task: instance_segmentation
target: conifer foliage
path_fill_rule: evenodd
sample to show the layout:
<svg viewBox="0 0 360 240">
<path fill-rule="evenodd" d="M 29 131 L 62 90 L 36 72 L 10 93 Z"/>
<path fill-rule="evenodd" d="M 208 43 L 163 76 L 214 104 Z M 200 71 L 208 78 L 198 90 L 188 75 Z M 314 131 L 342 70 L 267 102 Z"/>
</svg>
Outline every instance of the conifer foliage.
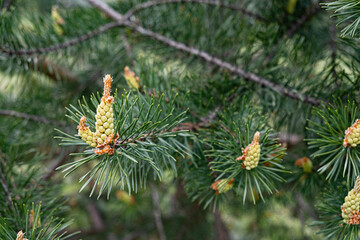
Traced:
<svg viewBox="0 0 360 240">
<path fill-rule="evenodd" d="M 48 1 L 0 0 L 0 240 L 73 239 L 261 239 L 265 237 L 273 239 L 359 239 L 360 209 L 360 113 L 359 109 L 360 43 L 359 37 L 360 9 L 358 0 L 341 0 L 321 2 L 314 0 L 249 1 L 173 0 L 131 0 L 115 1 L 100 0 Z"/>
</svg>

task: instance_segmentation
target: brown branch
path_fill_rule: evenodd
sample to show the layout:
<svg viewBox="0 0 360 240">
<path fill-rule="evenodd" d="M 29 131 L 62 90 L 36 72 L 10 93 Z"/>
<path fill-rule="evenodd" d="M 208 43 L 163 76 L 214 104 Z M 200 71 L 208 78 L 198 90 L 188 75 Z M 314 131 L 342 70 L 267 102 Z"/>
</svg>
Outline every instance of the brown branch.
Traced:
<svg viewBox="0 0 360 240">
<path fill-rule="evenodd" d="M 124 16 L 114 10 L 105 3 L 99 0 L 88 0 L 89 3 L 103 11 L 108 15 L 115 20 L 120 24 L 131 28 L 141 34 L 155 39 L 169 46 L 182 51 L 198 57 L 208 62 L 216 65 L 221 68 L 226 69 L 233 73 L 238 75 L 249 81 L 253 82 L 266 87 L 282 94 L 283 95 L 291 98 L 297 100 L 314 105 L 320 105 L 321 100 L 313 97 L 307 96 L 292 89 L 279 85 L 257 75 L 253 73 L 244 71 L 244 70 L 220 59 L 212 56 L 208 53 L 192 47 L 187 46 L 183 43 L 177 42 L 164 36 L 147 29 L 135 24 L 130 21 L 124 21 Z"/>
<path fill-rule="evenodd" d="M 33 115 L 28 114 L 15 111 L 11 110 L 1 110 L 0 108 L 0 115 L 7 116 L 23 118 L 29 120 L 31 120 L 37 122 L 48 124 L 62 125 L 63 124 L 55 121 L 52 121 L 44 117 Z"/>
<path fill-rule="evenodd" d="M 240 11 L 243 15 L 246 15 L 254 18 L 260 21 L 267 21 L 262 16 L 258 15 L 247 10 L 234 4 L 230 4 L 224 3 L 220 1 L 198 0 L 156 0 L 154 1 L 150 1 L 139 4 L 133 7 L 133 8 L 126 12 L 124 16 L 125 19 L 128 19 L 137 12 L 141 10 L 149 8 L 155 6 L 164 4 L 183 3 L 204 4 L 226 8 L 236 11 Z"/>
<path fill-rule="evenodd" d="M 87 33 L 79 37 L 66 41 L 62 43 L 53 45 L 48 47 L 44 47 L 35 49 L 22 49 L 18 50 L 10 49 L 5 46 L 0 46 L 0 52 L 10 56 L 27 56 L 37 54 L 44 54 L 48 53 L 69 47 L 85 41 L 102 33 L 105 32 L 110 29 L 120 26 L 121 24 L 116 22 L 112 22 L 102 26 L 97 29 Z"/>
</svg>

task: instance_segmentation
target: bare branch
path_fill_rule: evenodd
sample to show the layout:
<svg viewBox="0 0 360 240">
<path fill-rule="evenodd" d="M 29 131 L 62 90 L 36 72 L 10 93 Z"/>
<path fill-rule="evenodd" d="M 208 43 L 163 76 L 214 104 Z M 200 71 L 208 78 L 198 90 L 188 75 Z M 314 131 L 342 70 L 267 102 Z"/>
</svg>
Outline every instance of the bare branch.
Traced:
<svg viewBox="0 0 360 240">
<path fill-rule="evenodd" d="M 230 4 L 224 3 L 220 1 L 200 0 L 156 0 L 154 1 L 150 1 L 139 4 L 134 7 L 125 13 L 124 18 L 128 19 L 137 12 L 141 10 L 149 8 L 155 6 L 164 4 L 183 3 L 203 4 L 222 7 L 223 8 L 227 8 L 235 11 L 239 11 L 244 15 L 246 15 L 254 18 L 260 21 L 267 21 L 262 16 L 258 15 L 247 10 L 234 4 Z"/>
<path fill-rule="evenodd" d="M 164 36 L 142 27 L 137 25 L 130 21 L 123 21 L 123 15 L 122 15 L 114 10 L 105 3 L 99 0 L 88 0 L 91 4 L 103 11 L 119 23 L 129 27 L 141 34 L 155 39 L 165 44 L 174 48 L 185 52 L 203 59 L 208 62 L 214 64 L 218 66 L 242 77 L 250 81 L 266 87 L 282 94 L 283 95 L 291 98 L 297 100 L 314 105 L 319 105 L 322 100 L 312 97 L 308 96 L 293 89 L 283 87 L 257 75 L 253 73 L 244 71 L 244 70 L 220 59 L 212 56 L 206 52 L 200 50 L 192 47 L 187 46 L 183 43 L 177 42 Z"/>
<path fill-rule="evenodd" d="M 1 110 L 0 108 L 0 115 L 7 116 L 17 117 L 22 118 L 29 120 L 31 120 L 37 122 L 48 124 L 62 125 L 61 123 L 54 121 L 52 121 L 44 117 L 33 115 L 28 114 L 15 111 L 11 110 Z"/>
<path fill-rule="evenodd" d="M 160 240 L 166 240 L 166 237 L 163 224 L 161 217 L 161 213 L 159 205 L 159 196 L 157 187 L 153 184 L 151 182 L 151 194 L 153 202 L 153 210 L 156 226 L 159 234 Z"/>
<path fill-rule="evenodd" d="M 121 26 L 121 24 L 116 22 L 112 22 L 102 26 L 97 29 L 85 34 L 81 36 L 64 42 L 59 44 L 52 45 L 52 46 L 34 49 L 22 49 L 18 50 L 10 49 L 5 46 L 0 46 L 0 52 L 10 56 L 27 56 L 37 54 L 44 54 L 48 53 L 69 47 L 85 41 L 102 33 L 108 30 L 116 27 Z"/>
<path fill-rule="evenodd" d="M 192 47 L 186 46 L 185 44 L 177 42 L 164 36 L 130 22 L 125 22 L 124 24 L 132 28 L 144 36 L 148 36 L 174 48 L 185 52 L 203 59 L 208 62 L 216 65 L 221 68 L 226 69 L 233 73 L 238 75 L 250 81 L 266 87 L 282 94 L 283 95 L 291 98 L 297 100 L 314 105 L 319 105 L 322 100 L 312 97 L 308 96 L 295 90 L 285 87 L 279 85 L 257 75 L 253 73 L 244 71 L 244 70 L 220 59 L 212 56 L 206 52 L 197 49 Z"/>
<path fill-rule="evenodd" d="M 3 5 L 1 10 L 7 10 L 11 4 L 12 2 L 12 0 L 5 0 L 4 4 Z"/>
<path fill-rule="evenodd" d="M 113 9 L 106 3 L 102 1 L 96 0 L 87 0 L 90 4 L 104 12 L 109 17 L 113 19 L 118 22 L 122 22 L 125 21 L 125 18 L 119 13 Z"/>
<path fill-rule="evenodd" d="M 98 208 L 93 202 L 89 202 L 86 206 L 87 209 L 89 213 L 91 222 L 94 230 L 100 232 L 104 230 L 105 230 L 105 226 L 104 221 Z"/>
<path fill-rule="evenodd" d="M 224 222 L 218 209 L 215 209 L 215 212 L 213 213 L 214 217 L 214 225 L 216 237 L 217 240 L 231 240 L 229 232 Z"/>
</svg>

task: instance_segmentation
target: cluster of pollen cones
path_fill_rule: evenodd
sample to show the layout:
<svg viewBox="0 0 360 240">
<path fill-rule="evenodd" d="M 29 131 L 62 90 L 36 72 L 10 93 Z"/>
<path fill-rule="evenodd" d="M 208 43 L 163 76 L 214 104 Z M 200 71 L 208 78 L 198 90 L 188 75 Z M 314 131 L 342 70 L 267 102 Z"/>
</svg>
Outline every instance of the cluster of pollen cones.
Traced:
<svg viewBox="0 0 360 240">
<path fill-rule="evenodd" d="M 359 143 L 360 145 L 360 119 L 357 119 L 354 124 L 345 131 L 345 137 L 343 142 L 343 146 L 346 147 L 356 147 Z"/>
<path fill-rule="evenodd" d="M 17 236 L 16 240 L 29 240 L 25 238 L 24 237 L 24 233 L 21 231 L 20 230 L 17 234 Z"/>
<path fill-rule="evenodd" d="M 349 191 L 347 196 L 345 198 L 344 204 L 341 206 L 342 216 L 344 222 L 351 225 L 359 225 L 360 223 L 360 214 L 359 210 L 360 198 L 360 178 L 358 177 L 357 177 L 354 188 L 350 191 Z"/>
<path fill-rule="evenodd" d="M 114 98 L 110 95 L 111 89 L 111 85 L 112 79 L 110 75 L 105 75 L 104 80 L 104 90 L 102 98 L 100 103 L 97 108 L 97 112 L 95 116 L 96 121 L 95 124 L 95 132 L 92 132 L 89 127 L 85 126 L 86 122 L 86 118 L 83 116 L 80 120 L 78 128 L 78 134 L 86 143 L 92 147 L 97 148 L 93 151 L 98 155 L 105 154 L 105 153 L 111 155 L 114 153 L 114 144 L 117 142 L 118 134 L 115 135 L 114 124 L 114 119 L 113 108 Z"/>
<path fill-rule="evenodd" d="M 242 149 L 242 151 L 243 155 L 235 159 L 239 161 L 242 160 L 243 162 L 243 168 L 245 168 L 248 170 L 250 170 L 258 166 L 258 164 L 260 157 L 260 153 L 261 149 L 259 144 L 260 134 L 261 133 L 257 132 L 254 135 L 254 137 L 252 143 L 248 145 L 245 149 Z"/>
</svg>

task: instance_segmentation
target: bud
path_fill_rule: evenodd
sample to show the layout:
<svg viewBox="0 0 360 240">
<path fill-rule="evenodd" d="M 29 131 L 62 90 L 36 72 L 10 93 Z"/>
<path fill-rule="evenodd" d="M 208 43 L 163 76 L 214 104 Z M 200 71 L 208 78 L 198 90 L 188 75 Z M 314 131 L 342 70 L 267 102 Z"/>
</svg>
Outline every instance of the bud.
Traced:
<svg viewBox="0 0 360 240">
<path fill-rule="evenodd" d="M 357 119 L 354 124 L 345 131 L 345 137 L 343 142 L 343 146 L 346 147 L 356 147 L 360 142 L 360 119 Z"/>
<path fill-rule="evenodd" d="M 360 215 L 359 211 L 360 197 L 360 178 L 358 177 L 357 177 L 354 188 L 350 191 L 348 193 L 344 200 L 344 204 L 341 207 L 343 221 L 348 224 L 354 224 L 359 225 L 360 223 Z"/>
<path fill-rule="evenodd" d="M 135 205 L 135 200 L 134 196 L 130 195 L 127 192 L 120 190 L 119 189 L 116 193 L 116 198 L 121 201 L 128 205 Z"/>
<path fill-rule="evenodd" d="M 289 0 L 286 6 L 286 9 L 287 13 L 292 14 L 294 13 L 297 2 L 297 0 Z"/>
<path fill-rule="evenodd" d="M 64 26 L 65 22 L 59 13 L 58 9 L 58 5 L 57 7 L 56 5 L 52 7 L 51 13 L 51 17 L 53 22 L 52 25 L 56 34 L 59 35 L 63 35 L 63 30 L 62 26 L 63 24 Z"/>
<path fill-rule="evenodd" d="M 234 179 L 232 178 L 231 180 L 225 179 L 221 179 L 215 182 L 211 185 L 211 188 L 216 191 L 216 194 L 219 194 L 224 193 L 232 189 L 234 184 Z"/>
<path fill-rule="evenodd" d="M 261 133 L 257 132 L 254 135 L 254 137 L 252 143 L 248 145 L 245 149 L 242 149 L 242 151 L 243 155 L 235 159 L 238 160 L 242 160 L 243 162 L 243 167 L 247 169 L 248 170 L 250 170 L 258 166 L 258 163 L 260 158 L 260 154 L 261 148 L 259 144 L 260 134 Z"/>
<path fill-rule="evenodd" d="M 136 89 L 140 89 L 140 84 L 139 86 L 140 81 L 139 77 L 135 77 L 135 73 L 130 70 L 128 66 L 126 66 L 124 70 L 124 76 L 129 87 L 132 88 Z"/>
<path fill-rule="evenodd" d="M 309 158 L 305 157 L 301 158 L 300 158 L 295 161 L 295 166 L 302 167 L 304 172 L 307 173 L 311 173 L 313 168 L 313 166 L 312 162 Z"/>
</svg>

